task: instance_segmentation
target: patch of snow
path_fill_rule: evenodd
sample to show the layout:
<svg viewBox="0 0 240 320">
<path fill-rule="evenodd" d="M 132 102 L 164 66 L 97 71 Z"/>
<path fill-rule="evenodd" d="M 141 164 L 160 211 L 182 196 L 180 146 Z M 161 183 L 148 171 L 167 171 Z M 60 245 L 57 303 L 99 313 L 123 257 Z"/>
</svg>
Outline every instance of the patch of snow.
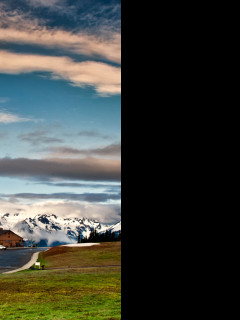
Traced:
<svg viewBox="0 0 240 320">
<path fill-rule="evenodd" d="M 80 243 L 78 244 L 72 244 L 62 245 L 60 246 L 73 247 L 85 247 L 97 245 L 100 245 L 100 243 Z"/>
</svg>

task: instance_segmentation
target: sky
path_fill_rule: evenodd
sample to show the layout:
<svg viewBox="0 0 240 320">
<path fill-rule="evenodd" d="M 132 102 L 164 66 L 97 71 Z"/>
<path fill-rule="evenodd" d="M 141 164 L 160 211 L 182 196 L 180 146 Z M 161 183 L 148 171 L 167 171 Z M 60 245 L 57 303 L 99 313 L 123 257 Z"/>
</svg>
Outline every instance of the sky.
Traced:
<svg viewBox="0 0 240 320">
<path fill-rule="evenodd" d="M 121 0 L 0 0 L 0 214 L 21 212 L 29 216 L 40 214 L 54 214 L 66 217 L 83 217 L 97 220 L 102 223 L 113 224 L 121 221 Z"/>
</svg>

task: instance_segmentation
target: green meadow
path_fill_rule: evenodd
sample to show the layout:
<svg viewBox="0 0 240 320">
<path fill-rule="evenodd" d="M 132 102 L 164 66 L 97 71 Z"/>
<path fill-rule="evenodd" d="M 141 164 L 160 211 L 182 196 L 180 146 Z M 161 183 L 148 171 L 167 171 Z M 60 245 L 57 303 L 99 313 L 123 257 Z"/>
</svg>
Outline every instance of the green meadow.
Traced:
<svg viewBox="0 0 240 320">
<path fill-rule="evenodd" d="M 104 267 L 111 265 L 121 265 L 121 242 L 116 243 L 103 243 L 99 246 L 79 248 L 57 247 L 53 248 L 46 252 L 40 254 L 40 260 L 45 266 L 45 270 L 28 270 L 8 275 L 0 274 L 0 319 L 13 320 L 17 319 L 22 320 L 62 320 L 66 319 L 73 320 L 81 319 L 112 320 L 117 320 L 121 319 L 121 267 L 117 266 L 111 267 Z M 54 269 L 59 267 L 62 269 Z"/>
</svg>

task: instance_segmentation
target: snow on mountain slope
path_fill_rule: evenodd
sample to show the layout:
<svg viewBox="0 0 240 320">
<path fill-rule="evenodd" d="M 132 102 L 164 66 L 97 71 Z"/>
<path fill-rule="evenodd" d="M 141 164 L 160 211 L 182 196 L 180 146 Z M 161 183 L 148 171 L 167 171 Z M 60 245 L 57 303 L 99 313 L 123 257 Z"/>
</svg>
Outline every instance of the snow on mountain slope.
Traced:
<svg viewBox="0 0 240 320">
<path fill-rule="evenodd" d="M 103 230 L 100 231 L 101 234 L 101 232 L 110 231 L 112 233 L 114 233 L 119 234 L 119 233 L 121 230 L 121 220 L 120 222 L 114 225 L 107 227 Z"/>
<path fill-rule="evenodd" d="M 54 214 L 48 215 L 37 215 L 33 218 L 29 217 L 26 218 L 23 214 L 19 213 L 12 214 L 8 213 L 6 214 L 0 214 L 0 226 L 4 229 L 11 230 L 15 232 L 30 242 L 38 243 L 44 240 L 46 244 L 50 246 L 54 243 L 64 243 L 68 244 L 76 241 L 79 233 L 80 233 L 81 237 L 88 237 L 91 231 L 95 229 L 100 233 L 108 230 L 112 232 L 119 232 L 121 229 L 121 221 L 115 225 L 108 225 L 102 224 L 97 221 L 84 218 L 66 218 L 58 217 Z"/>
</svg>

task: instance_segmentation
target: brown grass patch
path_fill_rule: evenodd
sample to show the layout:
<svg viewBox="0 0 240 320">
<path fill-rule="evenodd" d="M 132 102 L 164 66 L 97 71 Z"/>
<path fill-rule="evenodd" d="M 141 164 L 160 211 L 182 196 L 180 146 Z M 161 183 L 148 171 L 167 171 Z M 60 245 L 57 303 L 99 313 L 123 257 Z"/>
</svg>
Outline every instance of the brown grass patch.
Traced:
<svg viewBox="0 0 240 320">
<path fill-rule="evenodd" d="M 41 253 L 41 257 L 45 262 L 47 267 L 82 267 L 93 266 L 116 265 L 121 265 L 121 242 L 106 242 L 99 245 L 88 247 L 61 247 L 63 246 L 54 247 L 47 251 Z"/>
</svg>

